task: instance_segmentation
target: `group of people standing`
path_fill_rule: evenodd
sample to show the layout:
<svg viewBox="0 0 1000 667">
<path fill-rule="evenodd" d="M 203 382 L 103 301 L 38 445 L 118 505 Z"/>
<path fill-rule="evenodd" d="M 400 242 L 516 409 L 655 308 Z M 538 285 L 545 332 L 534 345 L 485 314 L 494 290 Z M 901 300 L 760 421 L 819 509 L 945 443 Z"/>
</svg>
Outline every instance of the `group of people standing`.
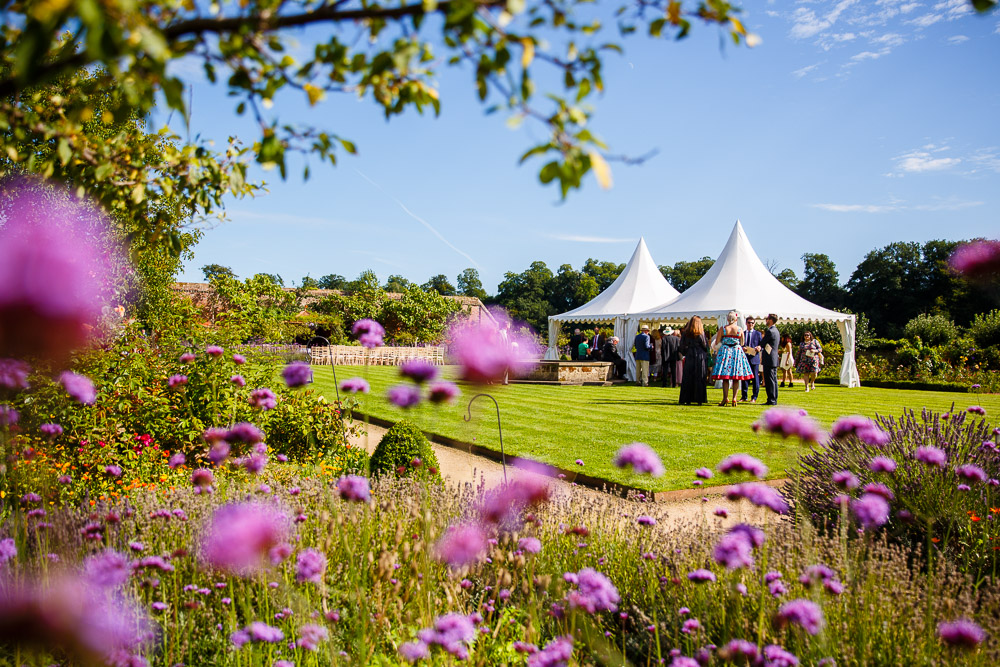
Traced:
<svg viewBox="0 0 1000 667">
<path fill-rule="evenodd" d="M 805 333 L 803 343 L 795 350 L 790 336 L 781 337 L 777 327 L 777 314 L 768 314 L 764 331 L 756 330 L 756 318 L 746 317 L 744 329 L 740 327 L 736 310 L 727 314 L 727 322 L 709 343 L 700 317 L 694 316 L 678 331 L 665 327 L 660 327 L 658 340 L 651 336 L 649 327 L 644 325 L 635 339 L 637 383 L 648 387 L 650 374 L 659 376 L 663 386 L 680 386 L 679 403 L 683 405 L 707 403 L 707 383 L 721 381 L 723 392 L 722 406 L 736 406 L 738 387 L 743 401 L 757 402 L 761 384 L 765 387 L 766 405 L 777 405 L 778 387 L 792 386 L 796 369 L 803 377 L 807 391 L 815 389 L 815 378 L 823 364 L 822 347 L 809 331 Z M 779 369 L 782 375 L 780 386 L 777 379 Z M 714 353 L 714 360 L 709 367 L 709 359 Z"/>
</svg>

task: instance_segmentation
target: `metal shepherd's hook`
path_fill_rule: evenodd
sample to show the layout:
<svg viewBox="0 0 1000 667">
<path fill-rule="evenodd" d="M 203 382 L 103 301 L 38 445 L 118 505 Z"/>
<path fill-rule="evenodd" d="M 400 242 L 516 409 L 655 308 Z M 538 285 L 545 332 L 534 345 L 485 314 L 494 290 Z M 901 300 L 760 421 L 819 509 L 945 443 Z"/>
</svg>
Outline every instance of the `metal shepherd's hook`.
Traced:
<svg viewBox="0 0 1000 667">
<path fill-rule="evenodd" d="M 330 341 L 326 337 L 315 335 L 310 340 L 310 344 L 313 340 L 320 339 L 326 342 L 330 355 L 331 368 L 332 368 L 337 399 L 338 404 L 340 404 L 339 387 L 337 379 L 333 353 Z"/>
<path fill-rule="evenodd" d="M 493 401 L 496 407 L 497 414 L 498 426 L 501 454 L 501 460 L 503 468 L 504 479 L 505 485 L 507 482 L 507 477 L 505 457 L 502 434 L 502 428 L 500 420 L 500 412 L 498 403 L 492 395 L 484 393 L 479 393 L 472 397 L 469 401 L 467 408 L 467 414 L 463 417 L 466 422 L 471 422 L 471 405 L 478 397 L 486 397 Z"/>
</svg>

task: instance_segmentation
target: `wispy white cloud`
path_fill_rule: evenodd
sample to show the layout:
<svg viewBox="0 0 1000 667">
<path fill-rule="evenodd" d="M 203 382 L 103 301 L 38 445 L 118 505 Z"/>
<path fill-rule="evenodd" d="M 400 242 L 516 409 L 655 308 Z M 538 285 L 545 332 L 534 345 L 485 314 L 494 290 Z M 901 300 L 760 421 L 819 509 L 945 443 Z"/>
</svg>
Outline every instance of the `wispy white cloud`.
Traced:
<svg viewBox="0 0 1000 667">
<path fill-rule="evenodd" d="M 855 213 L 859 212 L 868 213 L 881 213 L 899 210 L 901 208 L 896 205 L 880 205 L 858 204 L 843 204 L 820 203 L 810 205 L 813 207 L 833 212 L 844 213 Z"/>
<path fill-rule="evenodd" d="M 961 158 L 947 157 L 935 157 L 931 153 L 924 151 L 913 151 L 897 158 L 897 169 L 903 172 L 912 173 L 917 173 L 931 171 L 940 171 L 950 169 L 958 165 L 962 162 Z"/>
<path fill-rule="evenodd" d="M 927 212 L 944 211 L 957 211 L 984 205 L 984 201 L 969 201 L 952 199 L 939 199 L 929 203 L 915 204 L 909 205 L 902 202 L 895 202 L 888 204 L 834 204 L 828 203 L 812 204 L 811 207 L 837 213 L 869 213 L 874 214 L 907 211 L 923 211 Z"/>
<path fill-rule="evenodd" d="M 556 240 L 572 242 L 608 244 L 619 243 L 627 243 L 634 242 L 635 238 L 618 238 L 578 235 L 558 234 L 545 234 L 546 237 Z"/>
<path fill-rule="evenodd" d="M 889 54 L 892 51 L 888 48 L 884 48 L 877 51 L 863 51 L 851 57 L 851 61 L 858 62 L 866 60 L 874 60 Z"/>
<path fill-rule="evenodd" d="M 858 0 L 839 0 L 833 8 L 820 17 L 813 9 L 805 7 L 798 7 L 793 13 L 793 25 L 791 29 L 791 37 L 798 39 L 803 39 L 812 37 L 826 30 L 834 25 L 846 9 L 855 4 Z"/>
<path fill-rule="evenodd" d="M 970 173 L 975 173 L 979 171 L 986 170 L 1000 173 L 1000 149 L 996 148 L 986 148 L 978 150 L 968 157 L 967 162 L 973 166 Z"/>
<path fill-rule="evenodd" d="M 919 28 L 926 28 L 945 19 L 944 15 L 940 13 L 927 13 L 906 22 L 908 24 L 913 25 Z"/>
<path fill-rule="evenodd" d="M 797 78 L 801 78 L 814 71 L 819 67 L 821 63 L 816 64 L 808 65 L 792 72 L 791 75 Z"/>
<path fill-rule="evenodd" d="M 969 41 L 970 37 L 963 35 L 955 35 L 948 38 L 947 40 L 950 44 L 957 45 Z"/>
</svg>

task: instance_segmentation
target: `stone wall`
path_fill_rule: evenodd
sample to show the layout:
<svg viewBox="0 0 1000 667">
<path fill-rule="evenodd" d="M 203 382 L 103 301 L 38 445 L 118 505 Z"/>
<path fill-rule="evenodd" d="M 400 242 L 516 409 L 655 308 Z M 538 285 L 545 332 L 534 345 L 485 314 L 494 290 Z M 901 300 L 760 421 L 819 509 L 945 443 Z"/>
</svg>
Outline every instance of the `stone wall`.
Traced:
<svg viewBox="0 0 1000 667">
<path fill-rule="evenodd" d="M 187 297 L 208 317 L 214 319 L 221 310 L 221 304 L 211 285 L 207 283 L 200 283 L 178 282 L 173 285 L 173 291 L 179 295 Z M 457 302 L 470 320 L 480 323 L 496 321 L 483 303 L 477 297 L 457 296 L 445 296 L 444 298 Z M 343 295 L 344 291 L 340 290 L 313 289 L 306 292 L 300 301 L 300 306 L 304 308 L 330 295 Z M 400 299 L 403 295 L 399 293 L 390 293 L 386 297 L 396 300 Z M 283 288 L 288 292 L 294 292 L 295 288 Z"/>
<path fill-rule="evenodd" d="M 519 380 L 539 382 L 553 382 L 574 384 L 589 383 L 603 383 L 612 380 L 613 364 L 609 362 L 588 362 L 554 361 L 549 360 L 536 362 L 518 364 L 514 373 L 515 378 Z"/>
</svg>

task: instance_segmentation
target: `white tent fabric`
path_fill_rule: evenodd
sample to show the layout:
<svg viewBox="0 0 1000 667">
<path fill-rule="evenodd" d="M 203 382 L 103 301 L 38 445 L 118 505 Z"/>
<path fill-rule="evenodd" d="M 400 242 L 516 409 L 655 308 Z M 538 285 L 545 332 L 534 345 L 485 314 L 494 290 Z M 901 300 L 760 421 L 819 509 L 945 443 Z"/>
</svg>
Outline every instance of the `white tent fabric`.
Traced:
<svg viewBox="0 0 1000 667">
<path fill-rule="evenodd" d="M 795 294 L 774 277 L 761 261 L 753 249 L 741 224 L 738 220 L 725 246 L 710 270 L 696 283 L 678 297 L 656 307 L 629 315 L 627 330 L 634 335 L 641 323 L 682 322 L 695 315 L 724 322 L 726 314 L 731 310 L 739 311 L 741 323 L 747 315 L 754 315 L 760 322 L 769 312 L 779 315 L 779 330 L 782 321 L 838 322 L 844 348 L 844 356 L 840 376 L 841 384 L 850 387 L 860 386 L 854 355 L 855 333 L 856 324 L 854 315 L 841 313 L 818 306 Z M 634 378 L 634 364 L 629 347 L 628 362 L 630 377 Z"/>
<path fill-rule="evenodd" d="M 654 306 L 668 303 L 680 294 L 669 284 L 660 272 L 650 254 L 643 238 L 639 242 L 628 263 L 616 280 L 606 289 L 589 302 L 571 311 L 549 317 L 549 344 L 544 359 L 555 360 L 559 358 L 557 339 L 561 322 L 614 323 L 616 334 L 621 338 L 619 350 L 624 358 L 626 350 L 626 339 L 617 332 L 624 327 L 624 318 L 630 313 L 645 310 Z"/>
</svg>

